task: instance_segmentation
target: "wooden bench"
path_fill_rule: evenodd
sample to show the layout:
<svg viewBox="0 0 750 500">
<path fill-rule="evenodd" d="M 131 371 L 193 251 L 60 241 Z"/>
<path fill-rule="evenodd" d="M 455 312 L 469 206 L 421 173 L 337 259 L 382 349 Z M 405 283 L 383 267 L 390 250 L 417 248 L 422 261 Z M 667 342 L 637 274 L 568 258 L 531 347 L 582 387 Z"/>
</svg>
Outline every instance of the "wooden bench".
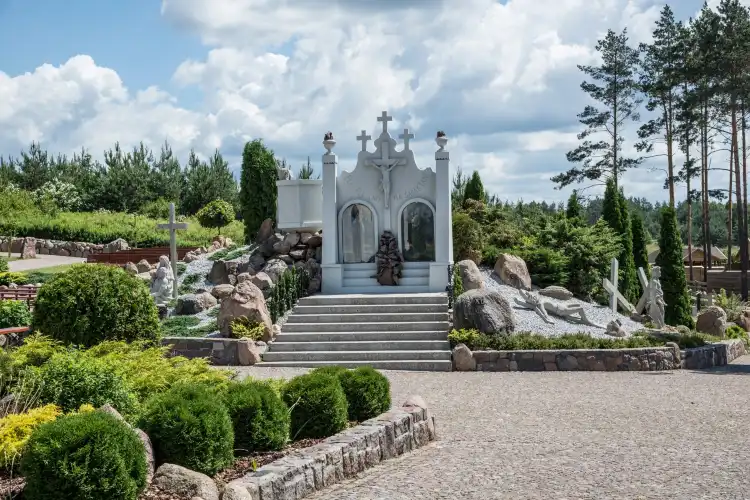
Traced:
<svg viewBox="0 0 750 500">
<path fill-rule="evenodd" d="M 27 302 L 29 308 L 32 308 L 37 296 L 38 288 L 32 285 L 22 286 L 16 288 L 10 289 L 0 289 L 0 300 L 18 300 Z"/>
</svg>

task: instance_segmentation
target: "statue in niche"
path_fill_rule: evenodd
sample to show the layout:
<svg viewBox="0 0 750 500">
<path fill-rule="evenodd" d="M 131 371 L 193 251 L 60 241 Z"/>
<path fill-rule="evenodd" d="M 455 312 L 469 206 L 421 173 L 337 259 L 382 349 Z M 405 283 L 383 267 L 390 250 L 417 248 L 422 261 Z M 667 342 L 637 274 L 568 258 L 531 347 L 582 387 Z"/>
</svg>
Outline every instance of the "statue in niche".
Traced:
<svg viewBox="0 0 750 500">
<path fill-rule="evenodd" d="M 362 262 L 362 256 L 363 238 L 362 240 L 363 230 L 359 205 L 354 205 L 352 204 L 350 221 L 351 231 L 350 231 L 352 242 L 353 261 L 358 263 Z"/>
<path fill-rule="evenodd" d="M 377 279 L 380 285 L 393 286 L 398 285 L 402 275 L 402 270 L 404 259 L 399 250 L 397 238 L 391 231 L 385 230 L 381 236 L 378 251 L 376 254 L 377 270 L 377 274 L 373 277 Z"/>
<path fill-rule="evenodd" d="M 567 319 L 574 319 L 583 324 L 599 328 L 606 328 L 593 322 L 586 316 L 583 306 L 579 304 L 559 304 L 541 298 L 538 293 L 534 293 L 520 288 L 519 292 L 522 298 L 514 297 L 514 301 L 520 306 L 526 309 L 534 310 L 542 319 L 545 323 L 554 324 L 554 322 L 547 313 Z"/>
</svg>

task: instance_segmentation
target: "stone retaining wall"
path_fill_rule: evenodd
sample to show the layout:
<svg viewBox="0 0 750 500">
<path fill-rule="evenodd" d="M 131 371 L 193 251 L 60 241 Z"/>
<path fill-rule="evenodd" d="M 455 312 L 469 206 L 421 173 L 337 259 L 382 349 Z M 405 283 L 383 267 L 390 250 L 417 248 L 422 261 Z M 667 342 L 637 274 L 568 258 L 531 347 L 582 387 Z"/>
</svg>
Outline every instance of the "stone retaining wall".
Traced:
<svg viewBox="0 0 750 500">
<path fill-rule="evenodd" d="M 117 240 L 108 244 L 95 244 L 91 243 L 29 238 L 18 237 L 12 239 L 11 246 L 11 252 L 16 253 L 22 253 L 23 244 L 25 240 L 34 242 L 35 252 L 41 255 L 55 255 L 85 258 L 95 254 L 110 253 L 119 250 L 127 248 L 127 243 L 123 240 Z M 0 236 L 0 252 L 8 252 L 8 244 L 7 237 Z"/>
<path fill-rule="evenodd" d="M 274 500 L 303 498 L 332 485 L 357 475 L 385 460 L 394 458 L 421 447 L 436 439 L 434 418 L 430 413 L 421 397 L 414 396 L 407 399 L 402 408 L 393 410 L 329 438 L 319 444 L 293 453 L 227 484 L 222 496 L 222 500 Z"/>
<path fill-rule="evenodd" d="M 189 358 L 208 358 L 213 365 L 224 366 L 246 366 L 260 361 L 260 356 L 265 349 L 265 342 L 253 342 L 246 339 L 212 338 L 201 337 L 197 338 L 165 337 L 162 341 L 162 345 L 171 346 L 170 352 L 171 356 L 183 356 Z"/>
<path fill-rule="evenodd" d="M 741 340 L 732 339 L 703 347 L 681 351 L 673 342 L 664 347 L 619 349 L 563 350 L 472 351 L 473 363 L 456 363 L 456 355 L 454 349 L 454 367 L 462 371 L 489 371 L 658 371 L 684 368 L 689 369 L 698 369 L 725 365 L 740 356 L 746 353 L 745 345 Z"/>
</svg>

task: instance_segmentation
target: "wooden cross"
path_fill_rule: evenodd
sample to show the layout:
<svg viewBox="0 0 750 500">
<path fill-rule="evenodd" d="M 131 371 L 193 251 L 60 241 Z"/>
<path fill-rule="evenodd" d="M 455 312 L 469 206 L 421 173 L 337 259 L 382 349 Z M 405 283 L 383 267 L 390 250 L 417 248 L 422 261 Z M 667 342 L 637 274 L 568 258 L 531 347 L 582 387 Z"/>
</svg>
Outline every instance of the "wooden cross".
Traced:
<svg viewBox="0 0 750 500">
<path fill-rule="evenodd" d="M 602 284 L 603 286 L 610 296 L 610 307 L 613 312 L 617 313 L 617 307 L 618 301 L 622 308 L 630 313 L 632 313 L 634 309 L 632 305 L 627 300 L 619 291 L 617 287 L 618 279 L 618 268 L 619 264 L 616 258 L 613 258 L 611 264 L 611 280 L 603 277 Z"/>
<path fill-rule="evenodd" d="M 642 314 L 645 307 L 649 292 L 649 282 L 646 276 L 644 269 L 641 267 L 639 267 L 637 272 L 638 278 L 640 282 L 643 289 L 643 293 L 638 302 L 636 306 L 636 311 L 638 314 Z"/>
<path fill-rule="evenodd" d="M 399 138 L 403 139 L 404 143 L 404 150 L 409 150 L 409 140 L 415 138 L 415 134 L 409 133 L 409 129 L 405 127 L 403 134 L 399 134 Z"/>
<path fill-rule="evenodd" d="M 373 138 L 369 135 L 367 135 L 365 130 L 362 130 L 360 136 L 357 136 L 357 140 L 361 141 L 362 145 L 362 151 L 366 151 L 367 146 L 367 142 Z"/>
<path fill-rule="evenodd" d="M 165 229 L 170 231 L 170 260 L 172 268 L 173 276 L 175 280 L 173 288 L 173 298 L 177 298 L 178 294 L 177 279 L 177 256 L 176 233 L 177 230 L 188 229 L 188 223 L 177 223 L 175 217 L 175 207 L 174 203 L 170 203 L 169 210 L 169 222 L 165 224 L 158 224 L 156 229 Z"/>
<path fill-rule="evenodd" d="M 387 112 L 383 111 L 380 118 L 379 116 L 376 120 L 383 123 L 383 134 L 387 133 L 387 122 L 388 122 L 393 120 L 392 116 L 388 116 Z"/>
</svg>

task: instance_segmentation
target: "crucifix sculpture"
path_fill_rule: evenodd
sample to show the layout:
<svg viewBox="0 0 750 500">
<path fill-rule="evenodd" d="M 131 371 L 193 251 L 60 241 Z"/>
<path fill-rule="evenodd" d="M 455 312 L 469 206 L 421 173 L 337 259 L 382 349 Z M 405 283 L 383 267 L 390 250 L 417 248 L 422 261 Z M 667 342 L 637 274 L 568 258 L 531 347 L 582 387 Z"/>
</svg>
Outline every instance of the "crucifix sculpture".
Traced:
<svg viewBox="0 0 750 500">
<path fill-rule="evenodd" d="M 405 163 L 405 160 L 393 158 L 389 157 L 390 143 L 384 140 L 381 144 L 381 159 L 368 160 L 368 164 L 374 166 L 380 170 L 382 178 L 381 181 L 382 187 L 384 194 L 384 206 L 387 210 L 389 207 L 390 193 L 390 171 L 396 166 Z"/>
<path fill-rule="evenodd" d="M 158 224 L 157 229 L 165 229 L 170 231 L 170 258 L 173 275 L 176 280 L 177 277 L 177 256 L 176 231 L 189 228 L 187 223 L 180 223 L 175 220 L 175 207 L 174 203 L 170 203 L 169 208 L 169 222 L 165 224 Z M 178 294 L 178 290 L 177 286 L 174 286 L 173 291 L 173 297 L 177 298 Z"/>
</svg>

